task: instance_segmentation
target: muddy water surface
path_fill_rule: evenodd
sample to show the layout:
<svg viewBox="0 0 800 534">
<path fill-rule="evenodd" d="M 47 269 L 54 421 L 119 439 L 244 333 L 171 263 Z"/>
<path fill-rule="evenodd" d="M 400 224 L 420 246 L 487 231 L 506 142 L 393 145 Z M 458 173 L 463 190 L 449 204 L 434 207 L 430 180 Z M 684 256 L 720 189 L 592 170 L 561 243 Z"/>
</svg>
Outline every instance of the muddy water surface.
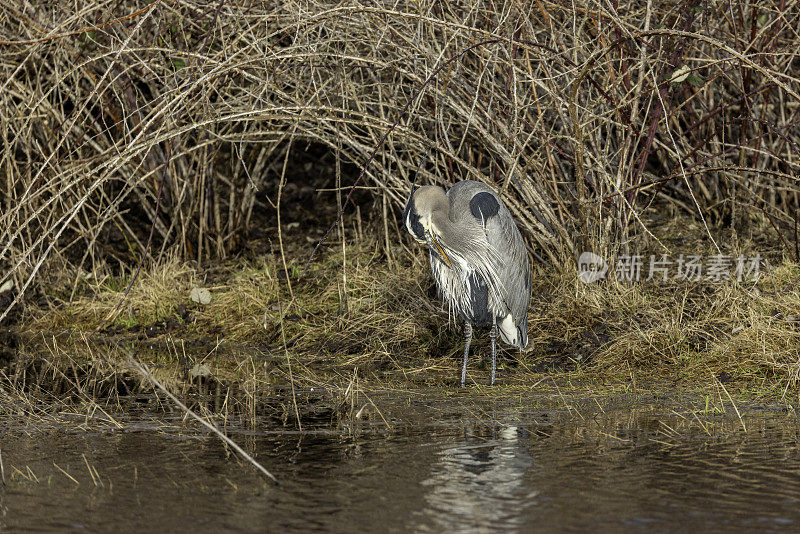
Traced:
<svg viewBox="0 0 800 534">
<path fill-rule="evenodd" d="M 383 418 L 374 410 L 367 421 L 308 422 L 302 434 L 288 428 L 233 429 L 230 435 L 275 474 L 282 484 L 275 486 L 230 454 L 219 440 L 174 420 L 123 421 L 122 429 L 38 424 L 7 424 L 0 432 L 5 484 L 0 490 L 0 530 L 51 532 L 138 532 L 149 531 L 238 532 L 365 532 L 694 531 L 800 531 L 800 428 L 792 407 L 757 408 L 740 406 L 741 420 L 728 405 L 709 411 L 702 401 L 637 395 L 598 398 L 545 396 L 497 400 L 476 398 L 475 393 L 446 398 L 425 392 L 372 394 Z"/>
</svg>

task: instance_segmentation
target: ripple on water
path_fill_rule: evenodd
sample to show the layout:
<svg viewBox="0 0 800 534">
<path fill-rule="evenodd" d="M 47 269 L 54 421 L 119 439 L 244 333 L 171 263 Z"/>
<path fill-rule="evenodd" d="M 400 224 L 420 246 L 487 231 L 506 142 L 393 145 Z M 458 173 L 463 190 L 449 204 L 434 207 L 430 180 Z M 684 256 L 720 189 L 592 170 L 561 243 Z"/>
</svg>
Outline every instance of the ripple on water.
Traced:
<svg viewBox="0 0 800 534">
<path fill-rule="evenodd" d="M 6 432 L 0 442 L 8 485 L 0 493 L 0 529 L 54 531 L 86 529 L 137 532 L 150 529 L 246 532 L 270 530 L 365 532 L 513 532 L 578 530 L 601 531 L 680 531 L 692 529 L 781 531 L 800 527 L 800 435 L 796 418 L 773 413 L 746 414 L 746 433 L 735 419 L 720 418 L 694 423 L 693 416 L 668 406 L 614 406 L 572 409 L 487 404 L 480 409 L 441 401 L 404 407 L 392 416 L 391 406 L 384 411 L 396 422 L 391 430 L 372 425 L 316 428 L 312 433 L 244 432 L 233 435 L 283 482 L 276 488 L 260 478 L 247 466 L 232 458 L 217 439 L 160 432 L 156 423 L 142 423 L 135 432 Z"/>
</svg>

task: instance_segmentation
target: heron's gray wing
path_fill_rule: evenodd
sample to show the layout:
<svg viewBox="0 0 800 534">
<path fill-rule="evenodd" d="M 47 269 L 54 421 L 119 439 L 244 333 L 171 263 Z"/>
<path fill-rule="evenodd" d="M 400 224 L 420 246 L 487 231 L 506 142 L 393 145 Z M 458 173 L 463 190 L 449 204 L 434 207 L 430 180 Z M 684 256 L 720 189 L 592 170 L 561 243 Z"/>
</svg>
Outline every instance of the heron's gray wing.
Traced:
<svg viewBox="0 0 800 534">
<path fill-rule="evenodd" d="M 531 291 L 530 269 L 528 257 L 523 239 L 508 209 L 501 204 L 497 214 L 485 220 L 485 227 L 488 241 L 497 251 L 503 263 L 500 267 L 499 272 L 505 291 L 505 302 L 519 326 L 523 327 L 523 331 L 527 333 L 527 312 Z"/>
<path fill-rule="evenodd" d="M 495 268 L 503 290 L 501 298 L 512 315 L 522 335 L 522 348 L 527 344 L 527 312 L 531 291 L 530 271 L 528 257 L 523 239 L 509 211 L 497 194 L 489 187 L 481 182 L 471 181 L 462 181 L 453 186 L 448 193 L 451 204 L 451 217 L 460 225 L 478 224 L 482 226 L 489 244 L 495 249 L 499 263 Z"/>
</svg>

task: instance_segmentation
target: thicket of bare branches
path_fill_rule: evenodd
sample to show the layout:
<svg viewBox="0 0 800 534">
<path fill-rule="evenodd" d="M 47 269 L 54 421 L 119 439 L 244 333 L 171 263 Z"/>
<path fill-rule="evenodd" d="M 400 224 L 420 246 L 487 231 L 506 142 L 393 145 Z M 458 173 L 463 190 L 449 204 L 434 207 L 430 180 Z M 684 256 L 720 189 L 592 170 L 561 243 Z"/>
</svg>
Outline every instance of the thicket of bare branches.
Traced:
<svg viewBox="0 0 800 534">
<path fill-rule="evenodd" d="M 658 194 L 709 223 L 723 221 L 742 231 L 753 214 L 765 213 L 781 231 L 793 227 L 798 204 L 800 73 L 800 10 L 796 1 L 752 2 L 704 1 L 670 2 L 434 1 L 364 3 L 355 1 L 195 1 L 34 3 L 10 0 L 0 15 L 0 268 L 0 285 L 12 277 L 23 291 L 53 266 L 92 272 L 111 257 L 128 264 L 146 248 L 150 221 L 155 219 L 154 256 L 165 247 L 178 247 L 183 257 L 206 261 L 227 255 L 246 236 L 260 189 L 279 180 L 291 181 L 292 148 L 307 142 L 324 145 L 361 168 L 395 122 L 400 121 L 366 168 L 365 182 L 397 205 L 408 195 L 409 177 L 425 153 L 423 180 L 442 183 L 467 178 L 487 181 L 504 195 L 530 243 L 541 256 L 559 263 L 586 249 L 610 253 L 631 248 L 646 231 L 638 218 Z"/>
</svg>

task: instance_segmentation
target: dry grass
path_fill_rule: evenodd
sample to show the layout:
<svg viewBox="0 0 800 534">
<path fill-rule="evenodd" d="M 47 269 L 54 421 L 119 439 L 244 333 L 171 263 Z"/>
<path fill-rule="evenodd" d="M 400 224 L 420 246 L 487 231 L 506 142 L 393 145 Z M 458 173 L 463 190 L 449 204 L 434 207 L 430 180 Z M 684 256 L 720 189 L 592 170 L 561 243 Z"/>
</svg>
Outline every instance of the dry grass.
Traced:
<svg viewBox="0 0 800 534">
<path fill-rule="evenodd" d="M 341 274 L 342 254 L 336 249 L 300 279 L 303 256 L 289 260 L 288 270 L 284 272 L 280 256 L 267 256 L 254 262 L 232 262 L 214 272 L 202 274 L 173 258 L 144 273 L 134 284 L 121 312 L 116 313 L 113 323 L 107 323 L 127 285 L 127 280 L 108 278 L 95 283 L 89 279 L 80 290 L 84 295 L 30 320 L 25 326 L 32 331 L 94 335 L 97 328 L 103 328 L 99 334 L 113 336 L 160 334 L 173 330 L 190 339 L 212 340 L 218 338 L 237 343 L 247 343 L 265 350 L 283 350 L 283 337 L 288 347 L 301 347 L 300 352 L 322 360 L 330 354 L 346 355 L 349 363 L 387 358 L 400 358 L 428 351 L 434 340 L 431 330 L 436 322 L 447 324 L 447 313 L 429 299 L 431 288 L 429 277 L 415 274 L 425 266 L 407 257 L 388 270 L 375 240 L 367 244 L 351 244 L 348 249 L 346 300 Z M 190 301 L 191 290 L 196 287 L 208 289 L 212 300 L 206 305 Z M 288 281 L 297 299 L 291 303 Z"/>
</svg>

